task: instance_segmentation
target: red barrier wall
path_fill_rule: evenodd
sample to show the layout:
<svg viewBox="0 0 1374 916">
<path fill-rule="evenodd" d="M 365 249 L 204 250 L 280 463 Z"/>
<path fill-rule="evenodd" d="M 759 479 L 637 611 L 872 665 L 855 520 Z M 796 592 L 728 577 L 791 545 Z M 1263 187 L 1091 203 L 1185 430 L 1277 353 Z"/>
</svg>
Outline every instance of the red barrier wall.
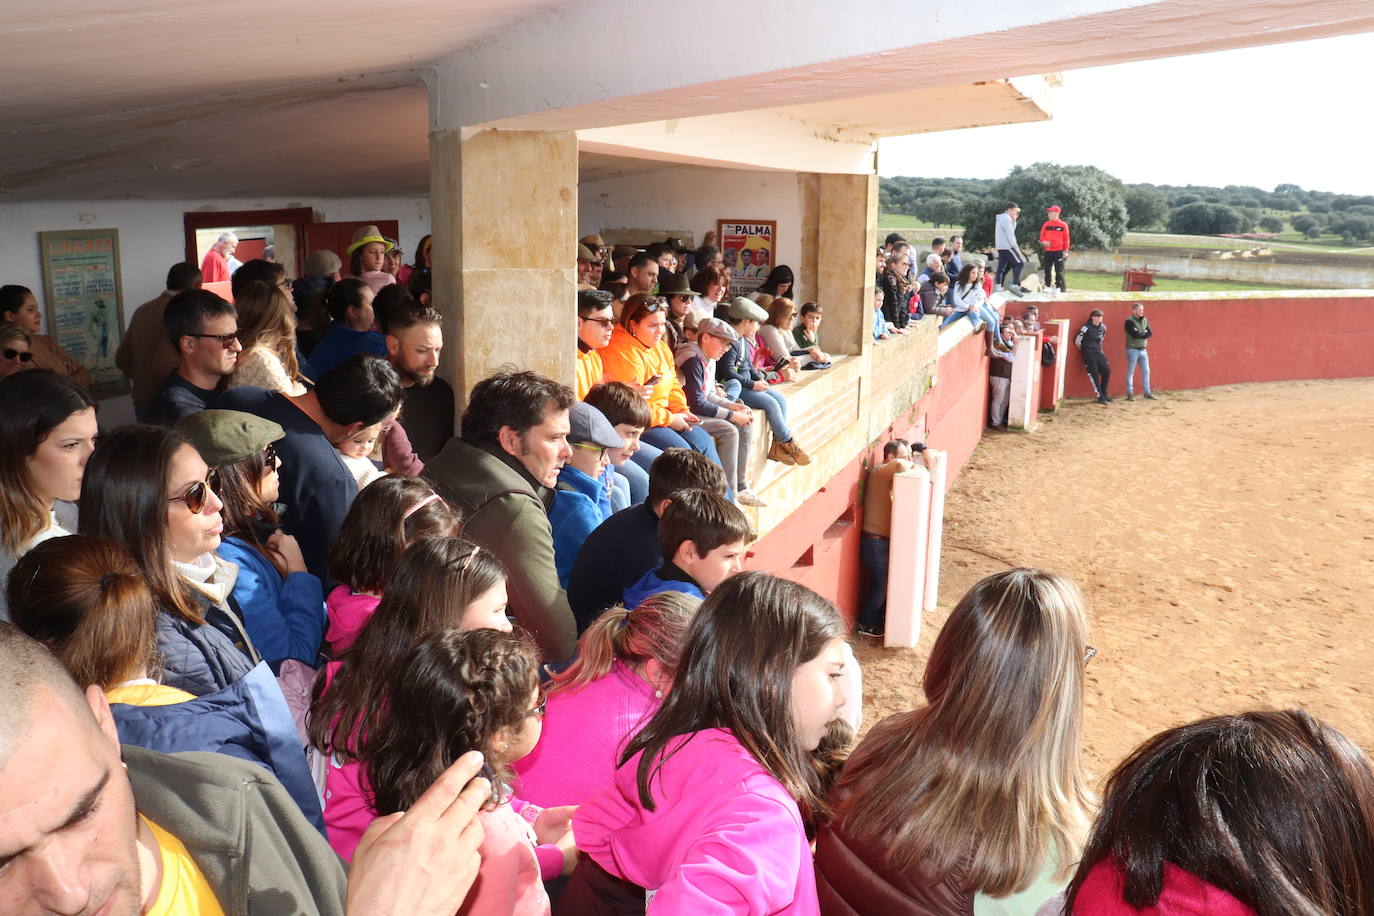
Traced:
<svg viewBox="0 0 1374 916">
<path fill-rule="evenodd" d="M 1148 346 L 1153 387 L 1163 390 L 1182 390 L 1237 383 L 1301 379 L 1362 377 L 1374 375 L 1374 296 L 1336 296 L 1205 299 L 1143 299 L 1154 335 Z M 1061 342 L 1070 350 L 1065 392 L 1067 397 L 1092 398 L 1092 389 L 1071 338 L 1088 319 L 1092 309 L 1102 309 L 1108 330 L 1105 349 L 1112 372 L 1107 390 L 1114 396 L 1125 394 L 1125 323 L 1132 301 L 1055 300 L 1040 303 L 1042 319 L 1070 318 L 1070 340 Z"/>
<path fill-rule="evenodd" d="M 872 452 L 858 455 L 778 526 L 751 547 L 747 568 L 763 570 L 797 581 L 835 602 L 852 622 L 858 610 L 861 582 L 859 552 L 861 509 L 858 502 L 865 461 L 880 462 L 883 444 L 895 437 L 919 440 L 949 453 L 949 487 L 974 450 L 982 433 L 988 399 L 986 336 L 981 334 L 967 337 L 940 361 L 936 385 L 918 401 L 912 413 L 916 421 L 908 425 L 904 415 L 882 433 Z M 799 544 L 811 544 L 799 561 L 793 562 Z"/>
</svg>

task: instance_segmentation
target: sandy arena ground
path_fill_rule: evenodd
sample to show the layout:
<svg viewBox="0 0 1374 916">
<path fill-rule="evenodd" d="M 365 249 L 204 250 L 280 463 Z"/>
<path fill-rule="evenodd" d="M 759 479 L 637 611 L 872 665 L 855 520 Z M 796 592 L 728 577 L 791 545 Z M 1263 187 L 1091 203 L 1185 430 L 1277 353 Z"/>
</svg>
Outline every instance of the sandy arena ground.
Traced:
<svg viewBox="0 0 1374 916">
<path fill-rule="evenodd" d="M 1088 763 L 1099 778 L 1143 739 L 1167 727 L 1210 714 L 1300 706 L 1334 725 L 1374 755 L 1374 379 L 1244 385 L 1162 394 L 1159 402 L 1072 403 L 1030 433 L 985 436 L 947 501 L 939 608 L 924 618 L 921 646 L 911 651 L 858 646 L 866 681 L 865 725 L 922 702 L 920 679 L 927 654 L 951 606 L 980 577 L 1012 565 L 1040 566 L 1066 573 L 1078 581 L 1088 599 L 1092 642 L 1100 651 L 1088 670 L 1085 730 Z"/>
</svg>

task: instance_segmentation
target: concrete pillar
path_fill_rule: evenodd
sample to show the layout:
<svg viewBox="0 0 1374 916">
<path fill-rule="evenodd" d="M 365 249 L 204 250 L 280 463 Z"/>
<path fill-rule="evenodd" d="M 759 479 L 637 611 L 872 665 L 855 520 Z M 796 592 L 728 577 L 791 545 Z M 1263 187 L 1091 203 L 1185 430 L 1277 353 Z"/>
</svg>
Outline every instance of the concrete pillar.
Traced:
<svg viewBox="0 0 1374 916">
<path fill-rule="evenodd" d="M 925 562 L 926 566 L 922 606 L 924 611 L 933 611 L 938 603 L 939 572 L 942 549 L 943 517 L 948 468 L 948 454 L 942 450 L 927 449 L 925 456 L 932 465 L 931 476 L 931 493 L 929 511 L 929 528 L 927 538 Z"/>
<path fill-rule="evenodd" d="M 1041 396 L 1040 370 L 1041 338 L 1039 333 L 1017 336 L 1014 342 L 1014 360 L 1010 382 L 1008 424 L 1009 428 L 1029 431 L 1035 427 Z"/>
<path fill-rule="evenodd" d="M 445 347 L 441 372 L 455 388 L 460 416 L 472 385 L 503 368 L 530 369 L 571 385 L 575 374 L 575 323 L 578 154 L 575 133 L 463 129 L 433 131 L 430 136 L 431 204 L 433 241 L 434 301 L 445 317 Z"/>
<path fill-rule="evenodd" d="M 892 517 L 890 537 L 889 571 L 884 646 L 913 648 L 919 642 L 926 577 L 931 495 L 931 473 L 919 464 L 910 471 L 894 475 Z"/>
<path fill-rule="evenodd" d="M 876 246 L 877 202 L 877 175 L 870 174 L 822 174 L 815 177 L 815 298 L 825 309 L 822 337 L 827 352 L 855 355 L 866 354 L 872 349 L 872 307 L 874 284 L 873 253 Z M 802 198 L 805 217 L 808 197 L 804 189 Z M 809 239 L 811 234 L 804 232 L 804 239 Z M 803 264 L 810 263 L 804 255 Z"/>
</svg>

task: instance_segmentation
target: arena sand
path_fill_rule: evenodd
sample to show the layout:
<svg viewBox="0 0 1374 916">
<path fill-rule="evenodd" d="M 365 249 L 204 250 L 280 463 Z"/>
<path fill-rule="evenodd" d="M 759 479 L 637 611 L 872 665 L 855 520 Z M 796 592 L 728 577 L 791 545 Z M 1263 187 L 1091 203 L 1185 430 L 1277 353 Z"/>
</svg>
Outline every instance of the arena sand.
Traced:
<svg viewBox="0 0 1374 916">
<path fill-rule="evenodd" d="M 1088 601 L 1092 644 L 1100 651 L 1088 668 L 1084 730 L 1088 763 L 1099 780 L 1139 742 L 1163 729 L 1204 716 L 1262 708 L 1302 707 L 1338 728 L 1374 755 L 1374 379 L 1239 385 L 1160 395 L 1157 402 L 1071 403 L 1030 433 L 986 435 L 947 500 L 939 608 L 924 617 L 921 643 L 915 650 L 890 650 L 856 641 L 866 680 L 865 730 L 884 716 L 921 705 L 920 678 L 930 649 L 949 610 L 977 579 L 1015 564 L 1064 572 L 1080 584 Z"/>
</svg>

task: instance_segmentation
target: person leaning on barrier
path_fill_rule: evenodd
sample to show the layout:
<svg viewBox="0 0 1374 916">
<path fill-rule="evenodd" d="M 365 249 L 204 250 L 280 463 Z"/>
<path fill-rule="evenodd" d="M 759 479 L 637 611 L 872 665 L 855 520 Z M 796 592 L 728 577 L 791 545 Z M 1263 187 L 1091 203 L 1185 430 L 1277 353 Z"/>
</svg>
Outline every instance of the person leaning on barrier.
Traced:
<svg viewBox="0 0 1374 916">
<path fill-rule="evenodd" d="M 163 754 L 120 745 L 108 704 L 99 686 L 82 690 L 43 646 L 0 621 L 0 670 L 22 674 L 0 678 L 0 812 L 4 812 L 0 843 L 0 912 L 106 913 L 122 916 L 154 911 L 274 915 L 283 913 L 372 916 L 449 916 L 458 910 L 476 878 L 482 830 L 475 813 L 491 794 L 487 780 L 476 777 L 483 760 L 476 752 L 461 757 L 408 811 L 377 820 L 362 840 L 348 876 L 322 835 L 308 824 L 279 783 L 262 767 L 214 753 Z"/>
</svg>

